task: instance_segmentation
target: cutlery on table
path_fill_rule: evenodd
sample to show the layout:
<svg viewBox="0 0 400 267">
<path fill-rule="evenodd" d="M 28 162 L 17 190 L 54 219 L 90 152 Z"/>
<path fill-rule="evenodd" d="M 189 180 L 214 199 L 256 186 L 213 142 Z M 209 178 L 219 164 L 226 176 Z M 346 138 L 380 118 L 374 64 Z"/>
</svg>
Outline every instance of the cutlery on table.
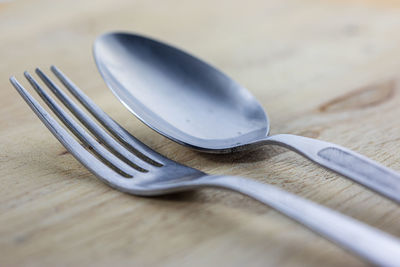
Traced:
<svg viewBox="0 0 400 267">
<path fill-rule="evenodd" d="M 261 105 L 246 89 L 215 68 L 187 53 L 167 44 L 138 35 L 126 33 L 111 33 L 100 36 L 96 41 L 94 47 L 94 56 L 99 70 L 106 83 L 121 102 L 142 121 L 153 129 L 176 142 L 204 152 L 224 153 L 252 148 L 268 144 L 284 146 L 327 168 L 347 177 L 395 201 L 400 203 L 400 174 L 358 153 L 334 144 L 310 138 L 288 134 L 269 135 L 269 120 Z"/>
<path fill-rule="evenodd" d="M 14 77 L 9 78 L 12 84 L 36 114 L 53 134 L 76 159 L 95 175 L 109 185 L 121 191 L 141 196 L 154 196 L 204 187 L 214 187 L 236 191 L 264 203 L 328 239 L 368 261 L 375 264 L 387 266 L 398 266 L 400 259 L 400 240 L 388 234 L 349 217 L 269 185 L 239 177 L 216 175 L 209 175 L 198 170 L 180 164 L 164 157 L 143 144 L 113 120 L 96 105 L 56 67 L 51 67 L 52 71 L 65 86 L 78 100 L 98 121 L 103 127 L 94 121 L 74 102 L 46 75 L 37 68 L 36 72 L 38 76 L 87 129 L 87 131 L 57 103 L 29 73 L 25 71 L 25 76 L 32 86 L 43 99 L 49 107 L 82 144 L 81 144 L 42 107 Z"/>
</svg>

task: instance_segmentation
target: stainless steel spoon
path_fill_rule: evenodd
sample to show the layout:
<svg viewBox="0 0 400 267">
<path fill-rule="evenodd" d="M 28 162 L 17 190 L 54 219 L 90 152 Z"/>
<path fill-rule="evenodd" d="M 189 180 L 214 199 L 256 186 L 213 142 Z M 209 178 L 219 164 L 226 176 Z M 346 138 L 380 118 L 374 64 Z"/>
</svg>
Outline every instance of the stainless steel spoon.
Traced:
<svg viewBox="0 0 400 267">
<path fill-rule="evenodd" d="M 215 68 L 195 57 L 174 47 L 158 41 L 138 35 L 127 33 L 109 33 L 99 37 L 94 44 L 94 55 L 98 68 L 106 83 L 123 104 L 143 122 L 161 134 L 179 143 L 204 152 L 224 153 L 251 148 L 267 144 L 281 145 L 299 153 L 317 163 L 349 178 L 399 203 L 400 203 L 400 174 L 350 150 L 331 143 L 295 135 L 283 134 L 268 136 L 269 128 L 269 119 L 261 106 L 249 91 Z"/>
</svg>

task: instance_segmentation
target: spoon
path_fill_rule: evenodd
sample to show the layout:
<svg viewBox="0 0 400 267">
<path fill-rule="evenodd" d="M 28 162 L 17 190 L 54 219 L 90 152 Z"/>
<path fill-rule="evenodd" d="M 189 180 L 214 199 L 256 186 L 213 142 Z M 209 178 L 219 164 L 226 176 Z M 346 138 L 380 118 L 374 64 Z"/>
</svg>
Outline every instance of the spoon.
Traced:
<svg viewBox="0 0 400 267">
<path fill-rule="evenodd" d="M 169 45 L 140 35 L 116 32 L 102 35 L 94 43 L 94 57 L 98 68 L 107 85 L 122 103 L 143 122 L 159 133 L 176 142 L 200 151 L 215 153 L 225 153 L 252 148 L 267 144 L 284 146 L 323 166 L 349 178 L 395 201 L 400 203 L 400 175 L 392 170 L 353 151 L 334 144 L 310 138 L 288 134 L 269 135 L 269 120 L 261 105 L 248 91 L 222 72 L 188 53 Z"/>
</svg>

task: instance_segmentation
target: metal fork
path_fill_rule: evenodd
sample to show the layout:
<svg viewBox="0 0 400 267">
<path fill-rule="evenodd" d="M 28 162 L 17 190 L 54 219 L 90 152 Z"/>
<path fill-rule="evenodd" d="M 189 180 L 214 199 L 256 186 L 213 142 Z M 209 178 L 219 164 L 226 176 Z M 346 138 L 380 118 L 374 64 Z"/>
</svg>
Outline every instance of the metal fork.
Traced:
<svg viewBox="0 0 400 267">
<path fill-rule="evenodd" d="M 400 240 L 388 234 L 342 214 L 269 185 L 239 177 L 216 175 L 211 175 L 175 162 L 159 154 L 148 147 L 135 138 L 105 113 L 56 67 L 52 65 L 51 70 L 61 82 L 98 121 L 103 127 L 98 124 L 47 76 L 40 69 L 36 69 L 36 73 L 41 79 L 60 100 L 91 133 L 91 135 L 65 111 L 58 104 L 28 72 L 24 73 L 25 77 L 50 108 L 72 133 L 79 139 L 81 144 L 43 108 L 14 77 L 9 78 L 12 84 L 36 114 L 53 134 L 75 158 L 79 161 L 95 175 L 113 188 L 131 194 L 143 196 L 154 196 L 203 187 L 213 187 L 231 190 L 251 197 L 271 207 L 331 241 L 356 254 L 362 258 L 374 264 L 386 266 L 400 266 Z"/>
</svg>

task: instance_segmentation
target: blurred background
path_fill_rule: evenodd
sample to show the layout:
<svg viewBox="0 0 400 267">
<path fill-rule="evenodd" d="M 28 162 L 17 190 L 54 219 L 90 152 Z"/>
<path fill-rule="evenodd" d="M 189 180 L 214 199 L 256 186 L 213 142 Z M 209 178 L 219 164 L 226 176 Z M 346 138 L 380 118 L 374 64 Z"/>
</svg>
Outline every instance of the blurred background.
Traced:
<svg viewBox="0 0 400 267">
<path fill-rule="evenodd" d="M 187 50 L 215 65 L 244 85 L 262 102 L 272 118 L 272 128 L 283 132 L 279 128 L 294 117 L 292 113 L 299 112 L 305 103 L 310 110 L 316 108 L 321 101 L 340 95 L 351 87 L 358 88 L 397 73 L 399 63 L 397 50 L 400 39 L 398 32 L 400 25 L 398 1 L 320 1 L 304 0 L 262 1 L 176 1 L 172 0 L 164 1 L 52 1 L 41 0 L 31 1 L 17 0 L 0 3 L 0 31 L 2 37 L 0 55 L 0 80 L 4 86 L 9 76 L 22 71 L 20 63 L 23 58 L 26 70 L 35 66 L 46 66 L 53 63 L 63 67 L 66 71 L 79 69 L 77 80 L 83 87 L 90 90 L 94 83 L 100 83 L 91 54 L 91 47 L 97 35 L 114 30 L 135 32 L 159 39 Z M 277 97 L 282 97 L 288 101 L 294 101 L 290 113 L 283 109 L 287 106 L 275 101 Z M 87 74 L 97 79 L 83 79 Z M 294 97 L 286 97 L 288 93 Z"/>
</svg>

